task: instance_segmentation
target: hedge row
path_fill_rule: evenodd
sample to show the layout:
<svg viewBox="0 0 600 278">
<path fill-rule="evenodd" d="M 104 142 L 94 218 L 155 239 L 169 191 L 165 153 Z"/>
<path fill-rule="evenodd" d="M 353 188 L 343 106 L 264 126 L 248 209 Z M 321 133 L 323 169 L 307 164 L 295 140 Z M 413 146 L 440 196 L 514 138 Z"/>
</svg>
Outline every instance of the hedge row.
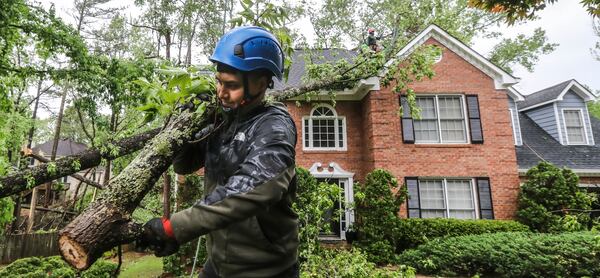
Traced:
<svg viewBox="0 0 600 278">
<path fill-rule="evenodd" d="M 490 275 L 504 277 L 600 277 L 600 237 L 598 233 L 587 232 L 556 234 L 538 234 L 522 232 L 518 233 L 501 233 L 444 238 L 434 240 L 415 249 L 405 251 L 398 257 L 401 263 L 416 268 L 419 273 L 447 276 L 462 275 Z"/>
<path fill-rule="evenodd" d="M 69 266 L 60 256 L 53 256 L 51 257 L 30 257 L 17 260 L 12 263 L 5 268 L 0 270 L 0 277 L 5 278 L 61 278 L 72 278 L 76 277 L 89 278 L 104 277 L 108 278 L 112 276 L 117 266 L 117 264 L 100 259 L 93 264 L 89 269 L 83 272 L 78 275 L 77 271 Z"/>
<path fill-rule="evenodd" d="M 509 232 L 525 232 L 530 231 L 528 227 L 515 221 L 507 220 L 470 220 L 448 219 L 421 219 L 411 218 L 409 219 L 399 219 L 397 225 L 395 232 L 398 252 L 415 247 L 428 242 L 436 238 L 484 234 L 488 233 Z"/>
</svg>

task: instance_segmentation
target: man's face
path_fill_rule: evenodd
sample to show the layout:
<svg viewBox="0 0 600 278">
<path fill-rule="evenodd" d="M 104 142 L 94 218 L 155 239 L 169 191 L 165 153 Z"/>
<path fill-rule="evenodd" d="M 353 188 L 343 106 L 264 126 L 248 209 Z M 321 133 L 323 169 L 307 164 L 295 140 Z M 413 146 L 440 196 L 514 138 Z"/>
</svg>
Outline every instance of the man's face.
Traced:
<svg viewBox="0 0 600 278">
<path fill-rule="evenodd" d="M 244 97 L 243 75 L 239 73 L 217 72 L 216 74 L 217 86 L 217 95 L 223 106 L 234 109 L 238 108 L 242 104 Z M 258 95 L 266 91 L 268 84 L 265 77 L 259 77 L 249 74 L 248 79 L 248 83 L 249 91 L 252 96 Z"/>
</svg>

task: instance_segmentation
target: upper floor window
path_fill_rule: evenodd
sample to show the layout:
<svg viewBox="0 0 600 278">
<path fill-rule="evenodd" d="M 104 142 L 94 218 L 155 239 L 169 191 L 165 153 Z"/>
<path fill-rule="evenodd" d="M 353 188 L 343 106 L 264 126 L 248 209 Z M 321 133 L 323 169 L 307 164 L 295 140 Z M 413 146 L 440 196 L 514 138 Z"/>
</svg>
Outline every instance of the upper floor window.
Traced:
<svg viewBox="0 0 600 278">
<path fill-rule="evenodd" d="M 310 116 L 303 117 L 303 145 L 304 149 L 312 150 L 346 150 L 346 128 L 345 117 L 339 117 L 333 107 L 326 105 L 321 105 L 314 108 L 311 112 Z"/>
<path fill-rule="evenodd" d="M 418 96 L 416 99 L 417 106 L 421 109 L 421 119 L 414 119 L 414 127 L 415 143 L 467 143 L 467 131 L 465 118 L 465 113 L 463 97 L 459 95 L 438 95 L 434 96 Z"/>
<path fill-rule="evenodd" d="M 564 109 L 563 112 L 564 120 L 567 136 L 567 144 L 587 144 L 585 129 L 583 121 L 582 111 L 578 109 Z"/>
</svg>

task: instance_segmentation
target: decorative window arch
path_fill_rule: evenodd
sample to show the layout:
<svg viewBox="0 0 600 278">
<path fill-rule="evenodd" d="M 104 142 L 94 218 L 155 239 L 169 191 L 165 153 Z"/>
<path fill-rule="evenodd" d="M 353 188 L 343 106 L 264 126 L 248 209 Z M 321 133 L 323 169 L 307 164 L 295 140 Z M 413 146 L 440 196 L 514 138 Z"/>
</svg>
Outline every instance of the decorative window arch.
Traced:
<svg viewBox="0 0 600 278">
<path fill-rule="evenodd" d="M 314 107 L 311 111 L 310 115 L 303 117 L 302 127 L 303 133 L 303 149 L 308 150 L 336 150 L 343 151 L 347 150 L 346 122 L 346 118 L 342 116 L 338 116 L 336 111 L 332 106 L 325 104 L 321 104 Z"/>
</svg>

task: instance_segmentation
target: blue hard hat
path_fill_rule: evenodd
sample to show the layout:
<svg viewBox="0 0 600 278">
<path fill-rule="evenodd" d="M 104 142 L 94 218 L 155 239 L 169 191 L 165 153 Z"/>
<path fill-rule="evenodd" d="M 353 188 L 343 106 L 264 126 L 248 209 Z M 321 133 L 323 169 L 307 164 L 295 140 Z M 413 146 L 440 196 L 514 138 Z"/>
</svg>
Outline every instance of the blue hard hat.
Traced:
<svg viewBox="0 0 600 278">
<path fill-rule="evenodd" d="M 279 43 L 273 34 L 262 28 L 255 26 L 244 26 L 235 28 L 223 35 L 217 44 L 213 54 L 210 59 L 210 61 L 227 65 L 238 70 L 247 72 L 259 69 L 266 69 L 272 72 L 280 81 L 284 70 L 284 59 L 283 52 Z"/>
</svg>

